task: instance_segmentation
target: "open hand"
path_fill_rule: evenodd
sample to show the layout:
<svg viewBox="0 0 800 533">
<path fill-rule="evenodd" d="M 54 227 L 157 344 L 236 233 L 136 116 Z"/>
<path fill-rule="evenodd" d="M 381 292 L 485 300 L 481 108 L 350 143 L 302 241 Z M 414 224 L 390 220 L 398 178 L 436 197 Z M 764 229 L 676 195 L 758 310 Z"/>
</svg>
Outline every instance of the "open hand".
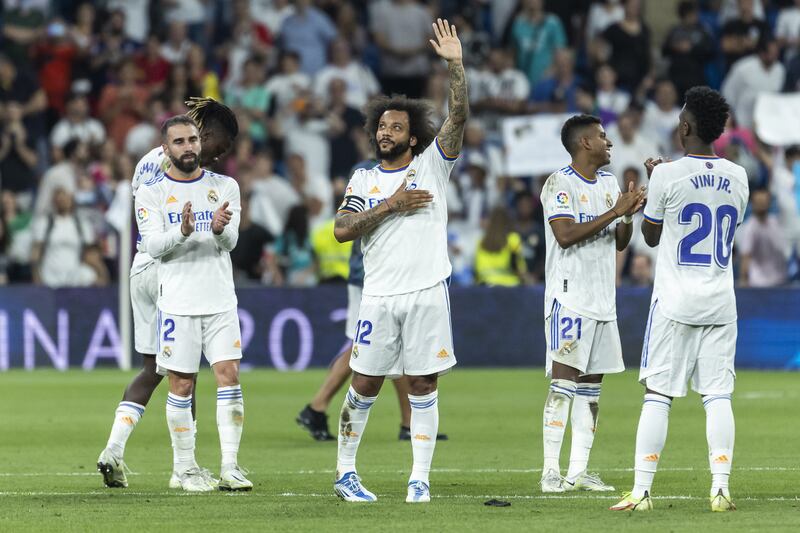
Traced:
<svg viewBox="0 0 800 533">
<path fill-rule="evenodd" d="M 620 194 L 612 210 L 619 216 L 627 215 L 628 216 L 632 215 L 638 211 L 643 206 L 646 196 L 646 188 L 642 187 L 635 191 L 634 183 L 630 182 L 628 187 L 628 191 Z"/>
<path fill-rule="evenodd" d="M 462 50 L 461 43 L 457 36 L 455 25 L 450 25 L 447 20 L 443 20 L 440 18 L 432 25 L 436 39 L 436 42 L 432 39 L 429 41 L 438 55 L 448 61 L 461 61 L 462 57 Z"/>
<path fill-rule="evenodd" d="M 406 190 L 406 183 L 403 181 L 393 195 L 385 201 L 390 211 L 395 212 L 404 212 L 413 211 L 425 207 L 431 203 L 434 197 L 426 190 Z"/>
<path fill-rule="evenodd" d="M 183 208 L 181 218 L 181 232 L 184 236 L 188 237 L 194 232 L 195 226 L 195 218 L 194 214 L 192 210 L 192 206 L 191 202 L 186 202 Z"/>
<path fill-rule="evenodd" d="M 220 208 L 215 211 L 212 220 L 211 227 L 213 234 L 220 235 L 224 230 L 225 226 L 227 226 L 231 219 L 233 212 L 228 209 L 230 203 L 226 200 Z"/>
</svg>

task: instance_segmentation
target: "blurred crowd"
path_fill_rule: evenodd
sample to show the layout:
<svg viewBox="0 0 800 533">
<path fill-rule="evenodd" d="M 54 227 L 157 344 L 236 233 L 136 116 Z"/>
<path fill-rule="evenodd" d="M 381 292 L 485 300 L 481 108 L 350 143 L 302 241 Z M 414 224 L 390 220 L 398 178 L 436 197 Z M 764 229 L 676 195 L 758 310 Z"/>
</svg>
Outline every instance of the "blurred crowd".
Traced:
<svg viewBox="0 0 800 533">
<path fill-rule="evenodd" d="M 754 107 L 757 94 L 800 89 L 800 0 L 719 0 L 671 2 L 631 0 L 229 0 L 3 0 L 0 21 L 0 283 L 41 283 L 51 287 L 105 285 L 118 277 L 119 237 L 111 213 L 140 156 L 159 144 L 159 126 L 166 117 L 187 111 L 183 102 L 192 96 L 211 96 L 235 110 L 242 131 L 231 153 L 214 169 L 238 179 L 243 205 L 240 242 L 232 255 L 238 284 L 309 286 L 346 280 L 349 248 L 333 241 L 332 220 L 353 166 L 374 157 L 363 127 L 362 107 L 372 95 L 398 93 L 430 99 L 440 123 L 447 112 L 447 71 L 430 50 L 431 22 L 439 15 L 456 24 L 464 49 L 471 105 L 462 154 L 453 172 L 448 195 L 451 256 L 456 284 L 517 285 L 543 282 L 544 225 L 539 195 L 545 176 L 507 177 L 501 126 L 504 117 L 540 113 L 592 113 L 600 116 L 614 144 L 610 169 L 622 185 L 646 183 L 642 163 L 649 156 L 681 157 L 675 129 L 684 91 L 701 83 L 721 89 L 734 108 L 729 126 L 716 145 L 717 152 L 747 168 L 752 192 L 751 213 L 737 234 L 736 276 L 741 285 L 778 286 L 798 279 L 797 254 L 800 237 L 800 146 L 776 147 L 765 145 L 754 133 Z M 651 285 L 657 252 L 644 244 L 637 229 L 631 247 L 618 257 L 619 284 Z M 656 42 L 643 10 L 673 21 L 663 39 Z"/>
</svg>

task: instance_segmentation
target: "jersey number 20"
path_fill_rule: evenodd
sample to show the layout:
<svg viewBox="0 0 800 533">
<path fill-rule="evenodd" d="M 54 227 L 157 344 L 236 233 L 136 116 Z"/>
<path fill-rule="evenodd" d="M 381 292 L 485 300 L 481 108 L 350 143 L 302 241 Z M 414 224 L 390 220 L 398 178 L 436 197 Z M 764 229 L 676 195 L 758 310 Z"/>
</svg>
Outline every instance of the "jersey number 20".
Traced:
<svg viewBox="0 0 800 533">
<path fill-rule="evenodd" d="M 696 266 L 710 266 L 712 261 L 712 254 L 698 253 L 691 251 L 694 247 L 707 239 L 713 231 L 713 256 L 716 263 L 721 269 L 726 269 L 730 261 L 735 230 L 738 220 L 738 212 L 734 206 L 726 204 L 719 206 L 713 214 L 707 205 L 698 203 L 689 203 L 679 213 L 679 224 L 684 225 L 692 224 L 695 217 L 699 217 L 699 226 L 681 240 L 678 246 L 678 261 L 679 265 Z"/>
</svg>

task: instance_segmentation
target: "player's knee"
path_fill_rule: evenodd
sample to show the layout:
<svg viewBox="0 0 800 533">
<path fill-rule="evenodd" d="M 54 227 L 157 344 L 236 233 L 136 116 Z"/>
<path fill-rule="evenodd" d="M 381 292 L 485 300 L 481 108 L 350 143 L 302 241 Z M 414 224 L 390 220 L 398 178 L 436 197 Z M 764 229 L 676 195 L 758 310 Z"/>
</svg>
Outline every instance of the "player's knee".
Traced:
<svg viewBox="0 0 800 533">
<path fill-rule="evenodd" d="M 192 375 L 174 373 L 170 372 L 169 378 L 170 392 L 179 396 L 186 397 L 191 396 L 193 389 L 193 382 Z"/>
<path fill-rule="evenodd" d="M 379 376 L 369 376 L 353 372 L 353 376 L 351 385 L 358 394 L 369 397 L 374 397 L 378 395 L 385 377 Z"/>
<path fill-rule="evenodd" d="M 416 396 L 422 396 L 433 393 L 437 389 L 438 381 L 438 374 L 426 376 L 408 376 L 409 394 Z"/>
<path fill-rule="evenodd" d="M 213 367 L 218 386 L 221 387 L 231 386 L 239 384 L 239 368 L 238 361 L 221 361 L 217 363 Z"/>
</svg>

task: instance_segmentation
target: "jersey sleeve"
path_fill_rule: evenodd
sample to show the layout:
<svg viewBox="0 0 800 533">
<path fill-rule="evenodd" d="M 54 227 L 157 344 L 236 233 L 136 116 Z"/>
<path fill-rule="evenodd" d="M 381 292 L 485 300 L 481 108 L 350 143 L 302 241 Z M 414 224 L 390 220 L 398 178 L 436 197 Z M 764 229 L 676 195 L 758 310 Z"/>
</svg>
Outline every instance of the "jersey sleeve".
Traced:
<svg viewBox="0 0 800 533">
<path fill-rule="evenodd" d="M 154 258 L 160 258 L 188 239 L 181 231 L 181 224 L 175 225 L 169 229 L 165 229 L 164 217 L 160 208 L 156 192 L 153 187 L 143 186 L 135 197 L 135 209 L 137 226 L 142 239 L 141 248 Z"/>
<path fill-rule="evenodd" d="M 440 144 L 437 136 L 432 143 L 424 150 L 422 156 L 435 172 L 438 181 L 447 182 L 458 158 L 459 154 L 452 154 L 446 153 Z"/>
<path fill-rule="evenodd" d="M 339 213 L 358 213 L 365 210 L 366 202 L 366 196 L 364 176 L 364 172 L 360 169 L 355 171 L 346 188 L 343 201 L 338 210 Z"/>
<path fill-rule="evenodd" d="M 241 209 L 241 205 L 240 190 L 237 182 L 232 177 L 228 181 L 227 195 L 221 200 L 229 202 L 227 210 L 232 212 L 231 219 L 219 235 L 212 233 L 220 249 L 226 252 L 230 252 L 236 245 L 238 240 Z"/>
<path fill-rule="evenodd" d="M 543 190 L 541 199 L 543 206 L 546 219 L 549 224 L 555 220 L 566 219 L 575 220 L 576 218 L 574 207 L 575 200 L 572 189 L 566 181 L 562 177 L 557 174 L 553 174 L 548 179 Z"/>
<path fill-rule="evenodd" d="M 649 223 L 661 225 L 663 222 L 666 202 L 664 182 L 665 181 L 664 172 L 661 165 L 654 167 L 649 183 L 648 198 L 643 213 L 644 219 Z"/>
</svg>

